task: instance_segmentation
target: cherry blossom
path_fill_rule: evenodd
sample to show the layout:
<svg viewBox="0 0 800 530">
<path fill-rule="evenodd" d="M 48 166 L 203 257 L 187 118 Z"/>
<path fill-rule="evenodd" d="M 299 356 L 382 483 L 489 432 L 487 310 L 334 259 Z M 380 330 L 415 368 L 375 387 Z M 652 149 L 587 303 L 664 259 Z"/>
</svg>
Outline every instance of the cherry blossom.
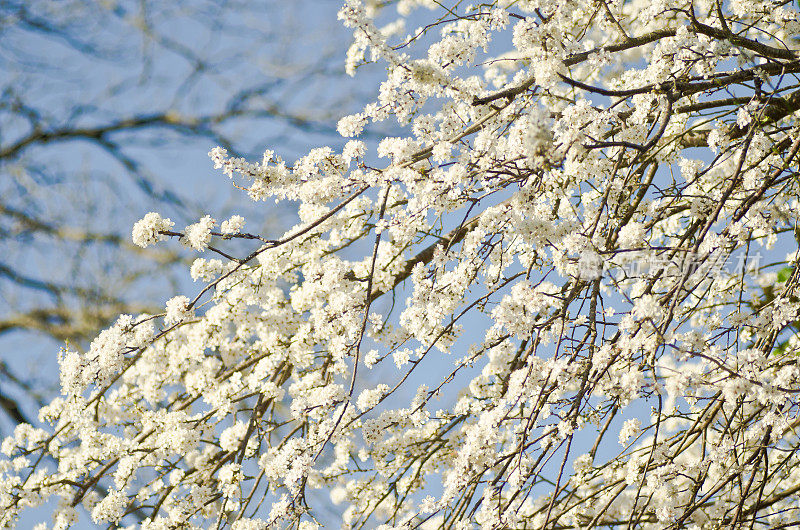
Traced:
<svg viewBox="0 0 800 530">
<path fill-rule="evenodd" d="M 339 120 L 340 147 L 317 146 L 291 164 L 269 149 L 257 162 L 229 156 L 221 147 L 209 152 L 214 166 L 253 200 L 275 199 L 296 204 L 299 222 L 281 234 L 248 234 L 243 217 L 230 217 L 215 233 L 212 213 L 177 233 L 171 221 L 151 212 L 133 228 L 134 243 L 145 247 L 172 238 L 188 242 L 196 293 L 172 293 L 162 314 L 123 316 L 84 352 L 65 347 L 60 356 L 62 395 L 40 411 L 41 426 L 22 425 L 3 443 L 0 464 L 0 523 L 12 525 L 29 506 L 52 506 L 55 527 L 64 528 L 78 519 L 146 528 L 421 528 L 776 528 L 796 523 L 800 488 L 798 287 L 800 106 L 797 4 L 767 0 L 494 1 L 476 5 L 404 0 L 391 9 L 385 2 L 348 0 L 338 16 L 354 35 L 345 66 L 355 76 L 367 61 L 385 66 L 387 75 L 364 110 Z M 372 142 L 363 131 L 391 119 L 402 133 Z"/>
</svg>

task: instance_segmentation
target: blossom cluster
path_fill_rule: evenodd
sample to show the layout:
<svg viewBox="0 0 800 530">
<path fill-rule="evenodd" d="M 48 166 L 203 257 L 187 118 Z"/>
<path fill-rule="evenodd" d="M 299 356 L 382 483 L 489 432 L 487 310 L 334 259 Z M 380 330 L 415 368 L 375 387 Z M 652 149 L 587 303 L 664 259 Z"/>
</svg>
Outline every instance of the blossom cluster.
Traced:
<svg viewBox="0 0 800 530">
<path fill-rule="evenodd" d="M 372 102 L 339 122 L 342 148 L 318 147 L 291 164 L 268 150 L 259 162 L 232 157 L 221 147 L 211 150 L 212 162 L 254 200 L 297 201 L 299 222 L 281 235 L 242 235 L 245 219 L 236 215 L 219 226 L 210 214 L 176 233 L 170 220 L 149 212 L 133 229 L 133 241 L 142 247 L 176 236 L 196 252 L 219 254 L 196 258 L 190 269 L 198 292 L 171 296 L 160 315 L 123 316 L 85 350 L 66 348 L 60 356 L 62 395 L 40 411 L 41 428 L 22 424 L 2 445 L 0 465 L 0 524 L 12 524 L 24 508 L 52 502 L 54 527 L 66 528 L 84 512 L 95 522 L 155 528 L 229 526 L 234 529 L 313 528 L 328 523 L 367 528 L 784 527 L 800 518 L 795 492 L 800 489 L 800 367 L 800 278 L 797 228 L 800 224 L 800 125 L 797 121 L 800 52 L 793 47 L 800 20 L 795 4 L 765 0 L 493 1 L 443 10 L 440 1 L 397 1 L 397 19 L 381 27 L 386 2 L 348 0 L 338 16 L 355 37 L 345 59 L 348 73 L 373 60 L 388 70 Z M 357 139 L 372 123 L 394 119 L 404 134 L 379 140 Z M 254 243 L 250 253 L 233 257 L 222 246 L 235 236 Z M 743 264 L 708 273 L 710 266 L 739 255 Z M 630 275 L 631 263 L 680 263 L 679 267 L 647 267 Z M 403 21 L 427 21 L 406 35 Z M 770 254 L 758 267 L 745 266 L 753 257 Z"/>
</svg>

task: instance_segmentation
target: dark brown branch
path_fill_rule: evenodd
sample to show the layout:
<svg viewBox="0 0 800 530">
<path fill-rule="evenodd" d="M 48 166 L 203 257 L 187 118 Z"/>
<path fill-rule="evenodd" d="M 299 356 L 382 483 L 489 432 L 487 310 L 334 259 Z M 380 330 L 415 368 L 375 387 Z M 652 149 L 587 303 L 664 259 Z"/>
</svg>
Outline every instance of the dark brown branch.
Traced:
<svg viewBox="0 0 800 530">
<path fill-rule="evenodd" d="M 647 44 L 676 34 L 676 30 L 670 29 L 659 30 L 639 37 L 629 39 L 622 43 L 596 48 L 590 51 L 578 53 L 570 56 L 563 62 L 567 66 L 572 66 L 585 61 L 593 54 L 601 52 L 614 52 L 626 50 Z M 486 96 L 473 99 L 473 105 L 475 106 L 506 98 L 512 99 L 529 89 L 536 82 L 533 76 L 521 84 L 515 87 L 510 87 Z"/>
<path fill-rule="evenodd" d="M 729 30 L 727 31 L 703 24 L 693 17 L 690 28 L 698 33 L 706 35 L 715 39 L 728 41 L 736 46 L 752 51 L 764 57 L 768 57 L 792 61 L 797 59 L 798 55 L 794 51 L 783 48 L 778 48 L 761 43 L 756 40 L 752 40 L 735 34 Z"/>
</svg>

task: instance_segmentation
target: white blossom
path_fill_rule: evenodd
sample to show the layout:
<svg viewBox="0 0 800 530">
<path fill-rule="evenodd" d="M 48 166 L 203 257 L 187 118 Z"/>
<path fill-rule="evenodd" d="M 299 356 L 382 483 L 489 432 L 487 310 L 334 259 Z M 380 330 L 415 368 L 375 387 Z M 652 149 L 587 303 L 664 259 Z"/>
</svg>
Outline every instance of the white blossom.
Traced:
<svg viewBox="0 0 800 530">
<path fill-rule="evenodd" d="M 171 221 L 151 212 L 133 227 L 133 242 L 143 247 L 172 236 L 217 256 L 192 260 L 190 293 L 170 295 L 163 317 L 122 315 L 87 346 L 66 344 L 59 355 L 61 396 L 40 410 L 41 427 L 20 426 L 2 443 L 0 463 L 0 524 L 9 525 L 30 506 L 53 506 L 56 527 L 66 527 L 88 513 L 96 524 L 128 524 L 124 512 L 151 514 L 141 527 L 316 528 L 318 524 L 380 528 L 666 527 L 789 526 L 800 511 L 790 492 L 800 489 L 798 449 L 798 256 L 797 128 L 790 77 L 798 73 L 793 28 L 800 28 L 796 5 L 753 0 L 719 3 L 651 1 L 528 1 L 454 5 L 448 13 L 434 0 L 384 2 L 348 0 L 338 16 L 354 37 L 344 61 L 348 74 L 373 61 L 386 73 L 369 104 L 337 122 L 341 136 L 358 136 L 374 121 L 393 136 L 314 147 L 290 164 L 269 149 L 255 162 L 212 148 L 212 164 L 256 201 L 272 198 L 296 212 L 295 226 L 274 227 L 263 234 L 241 234 L 245 219 L 236 215 L 221 223 L 218 244 L 209 249 L 215 219 L 207 215 L 177 234 Z M 412 32 L 404 29 L 412 11 L 422 25 Z"/>
<path fill-rule="evenodd" d="M 192 318 L 193 314 L 193 309 L 189 307 L 190 301 L 187 296 L 180 295 L 174 297 L 167 301 L 166 306 L 166 314 L 164 318 L 166 324 L 170 325 L 186 321 L 188 319 Z"/>
<path fill-rule="evenodd" d="M 199 222 L 187 226 L 184 231 L 185 242 L 194 249 L 198 251 L 202 251 L 206 249 L 211 239 L 211 231 L 216 222 L 211 216 L 205 215 Z"/>
<path fill-rule="evenodd" d="M 241 216 L 235 215 L 227 220 L 223 221 L 220 227 L 221 233 L 226 234 L 238 234 L 241 230 L 245 223 L 245 219 Z"/>
<path fill-rule="evenodd" d="M 641 422 L 637 419 L 630 419 L 625 421 L 619 433 L 619 443 L 623 445 L 633 436 L 635 436 L 639 431 L 641 427 Z"/>
<path fill-rule="evenodd" d="M 144 248 L 159 241 L 167 239 L 167 237 L 159 232 L 168 231 L 175 225 L 170 219 L 164 219 L 158 213 L 150 212 L 135 224 L 132 231 L 133 243 Z"/>
</svg>

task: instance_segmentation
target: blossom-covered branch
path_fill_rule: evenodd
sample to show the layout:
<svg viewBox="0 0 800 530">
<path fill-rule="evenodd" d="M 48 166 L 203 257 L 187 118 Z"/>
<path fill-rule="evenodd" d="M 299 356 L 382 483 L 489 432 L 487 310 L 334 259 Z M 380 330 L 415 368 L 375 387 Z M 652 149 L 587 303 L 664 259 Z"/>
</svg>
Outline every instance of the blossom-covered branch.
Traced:
<svg viewBox="0 0 800 530">
<path fill-rule="evenodd" d="M 373 60 L 388 68 L 374 101 L 338 123 L 344 147 L 317 147 L 291 164 L 269 149 L 257 162 L 212 149 L 212 162 L 254 201 L 273 199 L 296 203 L 300 222 L 282 235 L 243 233 L 244 218 L 218 222 L 209 214 L 183 229 L 154 212 L 133 226 L 133 241 L 144 248 L 178 238 L 200 255 L 190 268 L 197 292 L 172 296 L 160 315 L 123 316 L 97 337 L 86 354 L 66 349 L 61 354 L 62 396 L 41 410 L 42 427 L 23 425 L 3 445 L 4 522 L 10 523 L 27 507 L 57 497 L 56 525 L 67 526 L 84 508 L 95 523 L 252 529 L 341 525 L 348 528 L 780 528 L 798 519 L 800 352 L 800 209 L 797 33 L 800 16 L 794 3 L 765 1 L 495 1 L 475 6 L 411 0 L 396 3 L 401 18 L 389 22 L 380 2 L 348 1 L 338 15 L 355 36 L 345 60 L 348 73 Z M 407 132 L 372 145 L 359 137 L 372 123 L 393 119 Z M 255 245 L 241 256 L 227 247 L 235 238 Z M 424 23 L 404 37 L 405 18 Z"/>
</svg>

